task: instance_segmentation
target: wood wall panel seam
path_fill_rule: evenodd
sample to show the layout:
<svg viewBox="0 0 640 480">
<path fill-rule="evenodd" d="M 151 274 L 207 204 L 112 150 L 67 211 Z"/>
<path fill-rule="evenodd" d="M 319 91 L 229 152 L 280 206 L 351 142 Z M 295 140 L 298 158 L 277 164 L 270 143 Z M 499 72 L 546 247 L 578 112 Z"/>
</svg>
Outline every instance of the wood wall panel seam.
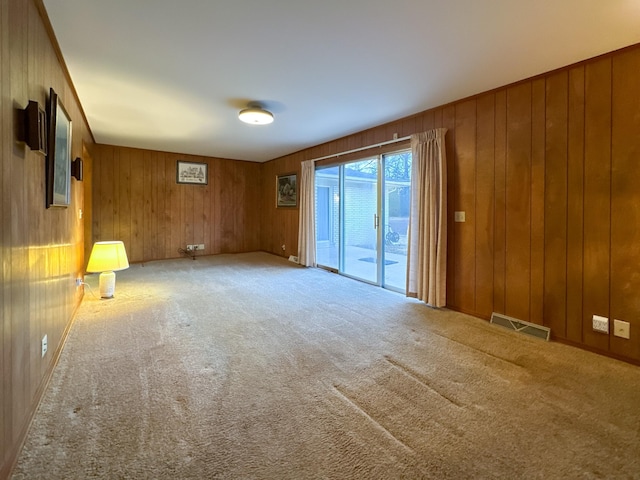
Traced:
<svg viewBox="0 0 640 480">
<path fill-rule="evenodd" d="M 506 108 L 506 91 L 502 91 L 495 94 L 495 118 L 496 126 L 494 132 L 496 149 L 494 171 L 495 178 L 494 219 L 494 259 L 494 311 L 505 314 L 506 285 L 505 281 L 506 267 L 506 173 L 506 131 L 507 127 Z"/>
<path fill-rule="evenodd" d="M 539 79 L 532 82 L 531 159 L 532 163 L 531 178 L 531 199 L 530 210 L 531 220 L 530 239 L 531 249 L 530 266 L 531 270 L 530 319 L 533 323 L 544 324 L 544 232 L 545 228 L 544 215 L 544 207 L 545 157 L 545 120 L 546 90 L 544 80 Z"/>
<path fill-rule="evenodd" d="M 567 339 L 578 342 L 583 341 L 582 322 L 583 263 L 584 245 L 584 136 L 584 67 L 577 67 L 569 70 L 568 119 L 567 150 L 568 167 L 567 184 L 568 210 L 567 219 Z"/>
<path fill-rule="evenodd" d="M 612 112 L 611 65 L 610 60 L 604 59 L 585 66 L 585 135 L 584 164 L 584 210 L 590 214 L 584 216 L 583 313 L 583 341 L 586 345 L 603 350 L 609 350 L 609 337 L 591 330 L 591 315 L 596 314 L 610 318 L 610 288 L 611 176 L 611 116 Z"/>
</svg>

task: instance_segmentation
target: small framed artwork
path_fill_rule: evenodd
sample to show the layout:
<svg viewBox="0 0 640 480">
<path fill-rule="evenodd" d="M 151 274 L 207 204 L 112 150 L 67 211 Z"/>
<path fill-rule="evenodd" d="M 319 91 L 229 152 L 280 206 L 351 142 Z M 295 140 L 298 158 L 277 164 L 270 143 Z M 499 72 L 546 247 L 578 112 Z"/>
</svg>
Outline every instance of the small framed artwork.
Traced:
<svg viewBox="0 0 640 480">
<path fill-rule="evenodd" d="M 46 162 L 46 207 L 67 207 L 70 203 L 70 173 L 71 168 L 72 124 L 70 117 L 53 89 L 50 89 L 50 95 L 48 105 L 48 115 L 49 119 L 48 144 Z"/>
<path fill-rule="evenodd" d="M 204 163 L 180 161 L 177 161 L 176 183 L 181 184 L 187 184 L 208 185 L 208 164 Z"/>
<path fill-rule="evenodd" d="M 297 207 L 297 174 L 286 174 L 284 175 L 278 175 L 276 179 L 276 207 Z"/>
</svg>

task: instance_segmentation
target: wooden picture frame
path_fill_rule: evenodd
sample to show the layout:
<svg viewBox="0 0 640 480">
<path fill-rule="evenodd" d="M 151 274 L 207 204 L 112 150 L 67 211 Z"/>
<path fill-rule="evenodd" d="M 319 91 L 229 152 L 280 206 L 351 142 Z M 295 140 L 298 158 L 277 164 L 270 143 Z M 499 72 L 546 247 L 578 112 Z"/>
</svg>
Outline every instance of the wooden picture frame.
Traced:
<svg viewBox="0 0 640 480">
<path fill-rule="evenodd" d="M 280 175 L 276 175 L 276 207 L 279 208 L 283 207 L 286 208 L 297 207 L 297 175 L 292 173 L 288 174 Z"/>
<path fill-rule="evenodd" d="M 50 88 L 50 96 L 48 104 L 48 144 L 46 162 L 46 207 L 68 207 L 70 203 L 72 136 L 72 120 L 54 90 Z"/>
<path fill-rule="evenodd" d="M 182 161 L 178 160 L 176 170 L 176 183 L 183 184 L 208 185 L 208 163 L 190 162 Z"/>
</svg>

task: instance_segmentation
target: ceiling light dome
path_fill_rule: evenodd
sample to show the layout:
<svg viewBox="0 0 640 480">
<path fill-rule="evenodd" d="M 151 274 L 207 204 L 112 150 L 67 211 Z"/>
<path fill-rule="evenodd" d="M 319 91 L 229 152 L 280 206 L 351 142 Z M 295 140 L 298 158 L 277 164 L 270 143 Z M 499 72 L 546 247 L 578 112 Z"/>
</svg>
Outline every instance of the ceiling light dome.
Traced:
<svg viewBox="0 0 640 480">
<path fill-rule="evenodd" d="M 274 120 L 273 114 L 259 106 L 255 105 L 250 105 L 249 108 L 244 109 L 239 112 L 239 119 L 244 122 L 249 124 L 258 125 L 264 125 L 272 123 Z"/>
</svg>

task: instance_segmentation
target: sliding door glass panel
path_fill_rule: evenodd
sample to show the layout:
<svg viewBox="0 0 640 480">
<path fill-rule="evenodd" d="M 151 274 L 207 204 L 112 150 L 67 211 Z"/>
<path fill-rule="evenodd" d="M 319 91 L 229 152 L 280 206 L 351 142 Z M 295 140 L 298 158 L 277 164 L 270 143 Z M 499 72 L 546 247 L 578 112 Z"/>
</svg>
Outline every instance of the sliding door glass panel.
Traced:
<svg viewBox="0 0 640 480">
<path fill-rule="evenodd" d="M 411 151 L 405 151 L 383 156 L 384 173 L 383 184 L 383 253 L 383 286 L 390 289 L 405 292 L 406 288 L 407 244 L 407 238 L 409 219 L 410 199 L 411 163 Z"/>
<path fill-rule="evenodd" d="M 315 174 L 316 206 L 316 261 L 318 265 L 338 270 L 339 245 L 339 167 L 330 167 L 332 168 L 317 169 Z"/>
<path fill-rule="evenodd" d="M 406 292 L 407 241 L 410 200 L 411 152 L 407 150 L 328 168 L 316 169 L 316 257 L 318 265 L 334 269 L 343 274 L 400 292 Z"/>
<path fill-rule="evenodd" d="M 347 275 L 373 283 L 378 284 L 378 231 L 376 227 L 379 222 L 378 211 L 378 157 L 368 159 L 343 165 L 343 189 L 342 206 L 343 216 L 342 229 L 343 233 L 342 244 L 342 260 L 340 271 Z"/>
</svg>

